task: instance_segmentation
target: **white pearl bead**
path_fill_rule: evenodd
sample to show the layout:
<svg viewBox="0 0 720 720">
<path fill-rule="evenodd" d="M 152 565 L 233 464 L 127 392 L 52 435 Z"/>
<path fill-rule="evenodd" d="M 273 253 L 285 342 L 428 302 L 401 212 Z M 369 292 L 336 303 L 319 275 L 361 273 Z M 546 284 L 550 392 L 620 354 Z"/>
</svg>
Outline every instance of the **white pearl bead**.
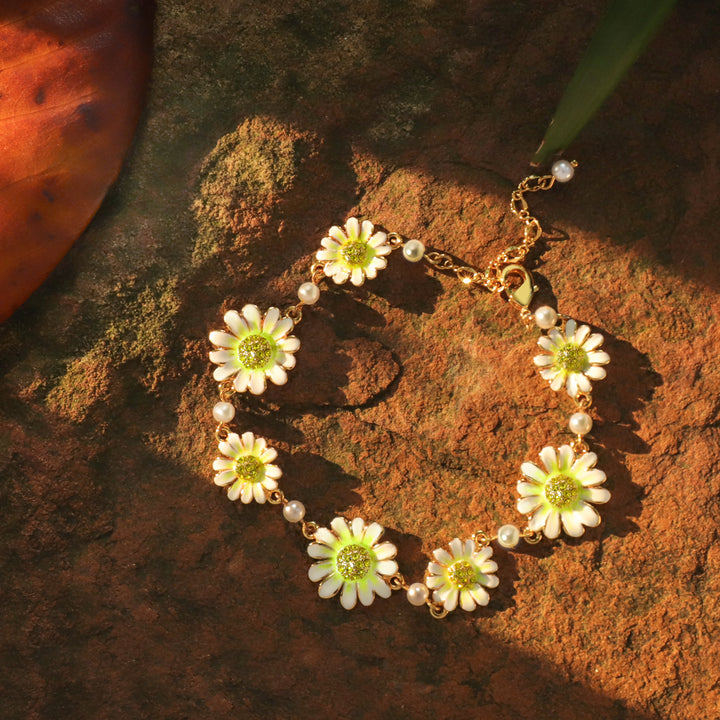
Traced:
<svg viewBox="0 0 720 720">
<path fill-rule="evenodd" d="M 572 179 L 575 170 L 572 164 L 566 160 L 558 160 L 551 166 L 551 173 L 555 178 L 559 182 L 565 183 Z"/>
<path fill-rule="evenodd" d="M 552 308 L 548 306 L 541 306 L 535 311 L 534 316 L 537 326 L 542 329 L 549 329 L 555 327 L 558 317 L 557 312 Z"/>
<path fill-rule="evenodd" d="M 418 240 L 408 240 L 403 246 L 402 252 L 404 258 L 410 262 L 417 262 L 421 260 L 425 251 L 425 247 L 423 243 Z"/>
<path fill-rule="evenodd" d="M 505 524 L 498 529 L 497 538 L 499 544 L 505 548 L 513 548 L 518 545 L 520 538 L 520 530 L 515 526 L 511 524 Z"/>
<path fill-rule="evenodd" d="M 586 412 L 575 412 L 569 419 L 569 428 L 572 433 L 576 435 L 585 435 L 591 431 L 593 424 L 592 419 Z"/>
<path fill-rule="evenodd" d="M 304 282 L 299 287 L 298 292 L 298 296 L 301 301 L 302 302 L 309 305 L 316 303 L 320 297 L 320 290 L 318 286 L 311 282 Z"/>
<path fill-rule="evenodd" d="M 295 523 L 301 521 L 305 515 L 305 507 L 303 503 L 294 499 L 283 506 L 283 515 L 288 522 Z"/>
<path fill-rule="evenodd" d="M 425 584 L 421 583 L 412 583 L 407 590 L 407 599 L 412 605 L 421 606 L 425 604 L 429 596 L 429 590 Z"/>
<path fill-rule="evenodd" d="M 213 417 L 218 423 L 229 423 L 235 417 L 235 409 L 232 403 L 221 401 L 214 406 L 212 411 Z"/>
</svg>

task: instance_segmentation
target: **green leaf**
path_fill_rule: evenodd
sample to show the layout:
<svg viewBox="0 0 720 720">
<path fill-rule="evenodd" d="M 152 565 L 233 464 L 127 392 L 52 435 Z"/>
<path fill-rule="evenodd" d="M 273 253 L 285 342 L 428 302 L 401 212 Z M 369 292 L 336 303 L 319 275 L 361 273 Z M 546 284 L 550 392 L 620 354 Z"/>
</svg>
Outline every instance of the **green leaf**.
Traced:
<svg viewBox="0 0 720 720">
<path fill-rule="evenodd" d="M 638 58 L 675 5 L 676 0 L 614 0 L 593 37 L 560 102 L 543 140 L 533 158 L 533 164 L 541 164 L 554 154 L 563 149 L 575 138 L 615 88 L 629 68 Z"/>
</svg>

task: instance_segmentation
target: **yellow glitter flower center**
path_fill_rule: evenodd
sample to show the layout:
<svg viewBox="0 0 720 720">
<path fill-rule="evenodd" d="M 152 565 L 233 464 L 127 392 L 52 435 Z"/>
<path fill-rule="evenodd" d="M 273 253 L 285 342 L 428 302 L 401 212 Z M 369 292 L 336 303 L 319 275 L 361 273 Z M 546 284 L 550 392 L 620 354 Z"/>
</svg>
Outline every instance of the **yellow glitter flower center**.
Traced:
<svg viewBox="0 0 720 720">
<path fill-rule="evenodd" d="M 342 258 L 350 265 L 359 266 L 363 266 L 367 263 L 368 247 L 365 242 L 357 241 L 351 241 L 342 246 L 341 252 Z"/>
<path fill-rule="evenodd" d="M 465 560 L 460 560 L 451 565 L 448 570 L 448 576 L 452 584 L 456 586 L 459 590 L 476 583 L 476 571 L 472 564 Z"/>
<path fill-rule="evenodd" d="M 252 370 L 264 369 L 273 355 L 273 347 L 270 340 L 261 335 L 254 334 L 247 337 L 241 341 L 237 349 L 238 358 L 245 369 Z"/>
<path fill-rule="evenodd" d="M 581 372 L 586 368 L 588 360 L 586 351 L 574 344 L 566 344 L 557 351 L 555 358 L 556 365 L 567 372 L 577 373 Z"/>
<path fill-rule="evenodd" d="M 235 472 L 239 480 L 254 483 L 262 480 L 260 471 L 264 464 L 255 456 L 243 456 L 238 459 L 235 464 Z"/>
<path fill-rule="evenodd" d="M 369 549 L 357 544 L 353 544 L 345 547 L 338 552 L 336 559 L 336 566 L 338 571 L 343 578 L 348 581 L 358 581 L 366 576 L 371 566 L 372 559 Z"/>
<path fill-rule="evenodd" d="M 544 492 L 545 496 L 549 503 L 558 508 L 563 508 L 576 502 L 580 493 L 580 487 L 578 481 L 573 478 L 563 474 L 559 474 L 549 479 L 545 485 Z"/>
</svg>

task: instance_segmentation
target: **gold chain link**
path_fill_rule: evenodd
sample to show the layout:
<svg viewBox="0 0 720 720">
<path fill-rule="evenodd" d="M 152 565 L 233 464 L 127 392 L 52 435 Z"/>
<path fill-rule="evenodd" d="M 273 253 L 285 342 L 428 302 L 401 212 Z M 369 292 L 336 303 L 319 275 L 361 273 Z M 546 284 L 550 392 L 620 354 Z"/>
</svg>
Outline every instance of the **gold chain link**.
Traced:
<svg viewBox="0 0 720 720">
<path fill-rule="evenodd" d="M 463 284 L 481 286 L 496 294 L 508 288 L 508 281 L 502 274 L 503 269 L 512 264 L 521 263 L 540 238 L 543 231 L 538 219 L 531 214 L 525 195 L 527 193 L 550 190 L 553 186 L 556 179 L 551 175 L 539 176 L 531 175 L 522 180 L 511 195 L 510 207 L 513 214 L 524 226 L 524 238 L 518 245 L 508 247 L 492 260 L 484 271 L 470 266 L 456 264 L 451 256 L 445 253 L 433 251 L 426 252 L 424 257 L 428 264 L 440 271 L 454 273 Z M 397 238 L 396 233 L 391 234 Z"/>
</svg>

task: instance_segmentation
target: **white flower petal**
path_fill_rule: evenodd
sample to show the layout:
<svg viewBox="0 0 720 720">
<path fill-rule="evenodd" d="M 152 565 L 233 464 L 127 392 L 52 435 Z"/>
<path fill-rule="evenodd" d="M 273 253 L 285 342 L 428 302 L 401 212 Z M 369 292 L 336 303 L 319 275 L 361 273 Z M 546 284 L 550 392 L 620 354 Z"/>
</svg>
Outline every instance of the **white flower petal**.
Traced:
<svg viewBox="0 0 720 720">
<path fill-rule="evenodd" d="M 360 601 L 363 606 L 369 606 L 373 603 L 374 597 L 374 593 L 370 582 L 369 581 L 361 583 L 358 583 L 358 596 Z"/>
<path fill-rule="evenodd" d="M 351 283 L 356 286 L 360 286 L 363 284 L 365 275 L 362 269 L 358 267 L 354 267 L 351 272 L 350 279 Z"/>
<path fill-rule="evenodd" d="M 545 523 L 544 532 L 547 538 L 553 539 L 558 537 L 560 532 L 560 514 L 555 510 L 551 510 L 549 513 Z"/>
<path fill-rule="evenodd" d="M 496 587 L 499 582 L 497 578 L 494 574 L 498 569 L 497 563 L 493 561 L 485 562 L 480 569 L 482 574 L 485 576 L 483 584 L 488 587 Z"/>
<path fill-rule="evenodd" d="M 383 529 L 382 526 L 375 522 L 374 522 L 367 526 L 363 536 L 363 540 L 370 545 L 373 545 L 379 540 L 383 533 Z"/>
<path fill-rule="evenodd" d="M 237 368 L 230 364 L 225 365 L 215 368 L 213 373 L 213 377 L 215 381 L 220 382 L 227 379 L 237 372 Z"/>
<path fill-rule="evenodd" d="M 538 345 L 543 349 L 549 352 L 551 352 L 555 349 L 555 345 L 549 337 L 543 335 L 538 338 Z"/>
<path fill-rule="evenodd" d="M 593 334 L 583 343 L 582 348 L 588 353 L 593 350 L 602 345 L 604 339 L 602 334 L 597 333 Z"/>
<path fill-rule="evenodd" d="M 572 340 L 573 343 L 581 347 L 590 334 L 590 327 L 587 325 L 581 325 L 576 331 Z"/>
<path fill-rule="evenodd" d="M 350 271 L 344 268 L 340 269 L 332 275 L 332 279 L 335 284 L 342 284 L 346 282 L 350 276 Z"/>
<path fill-rule="evenodd" d="M 523 497 L 517 501 L 517 509 L 521 514 L 526 515 L 532 512 L 543 504 L 542 498 L 535 496 L 531 496 L 527 497 Z"/>
<path fill-rule="evenodd" d="M 340 249 L 342 240 L 341 243 L 331 237 L 326 237 L 321 240 L 321 245 L 325 248 L 329 250 L 337 252 Z M 346 239 L 343 233 L 343 241 Z"/>
<path fill-rule="evenodd" d="M 308 571 L 308 576 L 311 581 L 318 582 L 332 573 L 334 569 L 332 561 L 326 561 L 322 562 L 312 564 Z"/>
<path fill-rule="evenodd" d="M 373 262 L 376 260 L 382 260 L 383 258 L 377 256 L 381 256 L 388 255 L 392 251 L 392 247 L 388 245 L 380 245 L 380 246 L 373 248 L 373 250 L 376 256 Z M 375 267 L 385 267 L 387 264 L 383 264 Z"/>
<path fill-rule="evenodd" d="M 229 470 L 234 468 L 235 462 L 233 459 L 225 458 L 216 458 L 213 462 L 213 469 L 217 471 L 225 470 Z"/>
<path fill-rule="evenodd" d="M 610 357 L 608 353 L 604 351 L 597 351 L 593 352 L 588 352 L 588 360 L 592 363 L 596 365 L 602 365 L 610 363 Z"/>
<path fill-rule="evenodd" d="M 484 563 L 492 556 L 493 552 L 492 547 L 488 546 L 480 549 L 472 555 L 472 559 L 475 564 L 479 566 Z"/>
<path fill-rule="evenodd" d="M 578 475 L 584 471 L 594 466 L 597 461 L 597 455 L 593 452 L 586 452 L 576 460 L 572 467 L 572 472 Z"/>
<path fill-rule="evenodd" d="M 257 503 L 262 504 L 266 502 L 266 495 L 261 483 L 252 483 L 253 490 L 253 494 L 254 498 Z"/>
<path fill-rule="evenodd" d="M 377 248 L 385 244 L 387 240 L 387 236 L 385 232 L 379 231 L 373 235 L 368 242 L 369 247 Z"/>
<path fill-rule="evenodd" d="M 264 463 L 270 463 L 277 458 L 277 452 L 274 448 L 266 447 L 260 450 L 258 456 L 260 460 Z"/>
<path fill-rule="evenodd" d="M 279 365 L 273 365 L 266 373 L 270 379 L 274 384 L 279 386 L 287 383 L 287 374 L 285 370 Z"/>
<path fill-rule="evenodd" d="M 585 371 L 585 374 L 590 378 L 594 380 L 600 380 L 605 378 L 607 374 L 605 369 L 603 367 L 595 365 L 596 366 L 592 366 Z"/>
<path fill-rule="evenodd" d="M 471 591 L 467 589 L 463 589 L 460 593 L 460 605 L 463 610 L 468 611 L 472 611 L 476 609 L 476 603 L 472 595 Z"/>
<path fill-rule="evenodd" d="M 550 386 L 552 391 L 557 391 L 561 389 L 565 381 L 564 374 L 557 372 L 553 378 Z"/>
<path fill-rule="evenodd" d="M 372 222 L 368 220 L 364 220 L 362 223 L 358 239 L 362 242 L 366 242 L 372 233 L 373 233 L 374 227 Z"/>
<path fill-rule="evenodd" d="M 364 272 L 367 279 L 375 279 L 377 274 L 377 269 L 373 266 L 372 262 L 368 267 L 365 268 Z"/>
<path fill-rule="evenodd" d="M 259 308 L 253 304 L 246 304 L 242 309 L 242 314 L 247 322 L 248 326 L 251 331 L 259 331 L 261 326 L 262 320 Z"/>
<path fill-rule="evenodd" d="M 349 240 L 357 240 L 359 235 L 359 223 L 356 217 L 350 217 L 345 224 L 346 232 Z"/>
<path fill-rule="evenodd" d="M 605 473 L 601 470 L 597 469 L 591 469 L 577 475 L 578 479 L 584 487 L 590 487 L 599 485 L 605 482 L 607 478 Z"/>
<path fill-rule="evenodd" d="M 282 477 L 282 473 L 281 469 L 277 466 L 273 464 L 266 464 L 264 470 L 266 477 L 271 479 L 276 480 Z"/>
<path fill-rule="evenodd" d="M 252 432 L 248 431 L 248 432 L 243 433 L 241 438 L 235 434 L 237 449 L 245 451 L 246 454 L 251 453 L 254 447 L 255 443 L 255 437 Z M 230 436 L 228 436 L 228 441 L 230 441 Z"/>
<path fill-rule="evenodd" d="M 231 470 L 225 470 L 218 473 L 214 478 L 214 483 L 219 486 L 224 486 L 234 481 L 236 478 L 235 472 Z"/>
<path fill-rule="evenodd" d="M 540 374 L 542 378 L 549 381 L 553 381 L 557 376 L 559 384 L 555 390 L 559 389 L 562 384 L 562 376 L 556 368 L 552 367 L 549 367 L 540 369 Z"/>
<path fill-rule="evenodd" d="M 554 361 L 553 357 L 549 355 L 538 355 L 533 358 L 534 364 L 539 367 L 547 367 L 553 365 Z"/>
<path fill-rule="evenodd" d="M 350 610 L 355 607 L 357 600 L 357 590 L 356 583 L 352 582 L 346 582 L 343 587 L 340 600 L 341 604 L 346 610 Z"/>
<path fill-rule="evenodd" d="M 348 239 L 348 238 L 340 227 L 334 226 L 329 229 L 328 235 L 336 240 L 341 244 L 345 243 Z"/>
<path fill-rule="evenodd" d="M 463 556 L 468 557 L 472 556 L 475 551 L 475 542 L 471 539 L 469 539 L 464 542 Z"/>
<path fill-rule="evenodd" d="M 443 572 L 443 566 L 439 564 L 434 562 L 429 562 L 427 568 L 428 566 L 428 571 L 432 574 L 437 575 L 441 575 Z"/>
<path fill-rule="evenodd" d="M 316 258 L 320 261 L 328 261 L 335 260 L 338 256 L 337 250 L 321 250 L 316 252 Z"/>
<path fill-rule="evenodd" d="M 324 544 L 316 543 L 311 543 L 308 547 L 307 551 L 309 556 L 315 559 L 324 559 L 333 557 L 335 555 L 335 551 Z"/>
<path fill-rule="evenodd" d="M 447 565 L 452 563 L 453 559 L 452 555 L 442 548 L 433 550 L 433 555 L 440 564 Z"/>
<path fill-rule="evenodd" d="M 234 502 L 240 497 L 241 492 L 245 487 L 245 483 L 237 482 L 228 489 L 227 495 L 229 499 Z"/>
<path fill-rule="evenodd" d="M 565 444 L 560 447 L 558 451 L 558 469 L 563 472 L 569 471 L 575 460 L 575 453 L 569 445 Z"/>
<path fill-rule="evenodd" d="M 568 319 L 566 323 L 564 333 L 566 338 L 569 340 L 572 338 L 575 333 L 577 325 L 576 321 L 573 319 Z"/>
<path fill-rule="evenodd" d="M 462 541 L 458 538 L 454 538 L 449 544 L 451 554 L 454 558 L 458 558 L 463 556 L 463 545 Z"/>
<path fill-rule="evenodd" d="M 457 606 L 459 593 L 456 588 L 452 588 L 445 598 L 443 602 L 445 609 L 449 612 L 454 610 Z"/>
<path fill-rule="evenodd" d="M 287 335 L 294 327 L 294 323 L 292 319 L 286 317 L 279 320 L 272 332 L 271 335 L 276 341 Z"/>
<path fill-rule="evenodd" d="M 390 597 L 392 593 L 391 589 L 387 583 L 380 577 L 376 575 L 372 575 L 370 579 L 372 586 L 373 591 L 380 597 L 386 599 Z"/>
<path fill-rule="evenodd" d="M 270 307 L 266 313 L 263 321 L 262 328 L 263 332 L 268 333 L 272 333 L 272 331 L 275 327 L 280 318 L 280 310 L 276 307 Z"/>
<path fill-rule="evenodd" d="M 237 361 L 237 357 L 235 353 L 229 350 L 221 349 L 222 350 L 211 351 L 209 354 L 209 358 L 211 362 L 217 364 L 230 363 L 233 361 Z M 239 363 L 235 368 L 235 369 L 239 369 Z"/>
<path fill-rule="evenodd" d="M 233 348 L 237 346 L 238 342 L 238 338 L 225 332 L 214 331 L 209 334 L 209 339 L 212 344 L 224 348 Z"/>
<path fill-rule="evenodd" d="M 249 332 L 249 328 L 247 324 L 237 311 L 233 310 L 230 310 L 224 314 L 224 322 L 236 336 L 241 337 Z"/>
<path fill-rule="evenodd" d="M 584 534 L 584 528 L 582 523 L 575 513 L 571 511 L 561 512 L 561 516 L 563 528 L 567 535 L 574 537 L 578 537 Z"/>
<path fill-rule="evenodd" d="M 571 376 L 576 379 L 577 386 L 582 393 L 590 393 L 592 390 L 592 386 L 590 381 L 585 374 L 578 373 Z"/>
<path fill-rule="evenodd" d="M 300 340 L 296 337 L 290 336 L 285 338 L 278 340 L 278 346 L 286 353 L 294 353 L 299 349 L 300 345 Z"/>
<path fill-rule="evenodd" d="M 376 567 L 376 571 L 381 575 L 390 576 L 394 575 L 398 570 L 398 563 L 393 560 L 382 560 L 377 563 Z"/>
<path fill-rule="evenodd" d="M 611 496 L 610 492 L 604 488 L 595 487 L 591 487 L 587 489 L 588 497 L 590 501 L 594 503 L 601 504 L 608 502 Z"/>
<path fill-rule="evenodd" d="M 220 452 L 224 455 L 228 457 L 236 459 L 240 455 L 229 443 L 225 441 L 221 441 L 218 446 Z"/>
<path fill-rule="evenodd" d="M 549 473 L 555 473 L 558 469 L 558 463 L 555 448 L 551 446 L 545 446 L 539 454 L 542 462 Z"/>
<path fill-rule="evenodd" d="M 426 580 L 427 585 L 430 589 L 434 589 L 439 588 L 445 585 L 445 580 L 442 576 L 438 575 L 430 575 Z"/>
<path fill-rule="evenodd" d="M 553 349 L 562 347 L 567 343 L 564 336 L 558 328 L 553 328 L 548 331 L 548 337 L 551 341 L 553 345 Z"/>
<path fill-rule="evenodd" d="M 338 538 L 345 543 L 351 539 L 351 532 L 347 522 L 344 518 L 338 516 L 333 519 L 330 524 L 333 531 Z"/>
<path fill-rule="evenodd" d="M 235 379 L 233 384 L 236 391 L 239 392 L 245 392 L 248 387 L 251 375 L 250 371 L 243 370 L 238 373 Z"/>
<path fill-rule="evenodd" d="M 396 546 L 389 542 L 385 542 L 374 547 L 373 550 L 377 559 L 380 560 L 386 560 L 394 558 L 397 554 L 397 550 Z"/>
<path fill-rule="evenodd" d="M 536 510 L 528 521 L 528 529 L 534 532 L 536 532 L 542 529 L 550 512 L 550 508 L 548 505 L 544 505 Z"/>
<path fill-rule="evenodd" d="M 241 502 L 245 504 L 249 504 L 253 498 L 253 484 L 248 482 L 242 482 L 242 489 L 240 497 Z"/>
<path fill-rule="evenodd" d="M 335 573 L 325 579 L 318 588 L 318 592 L 319 596 L 326 599 L 335 596 L 343 584 L 343 579 L 339 574 Z"/>
<path fill-rule="evenodd" d="M 315 540 L 319 542 L 323 543 L 333 548 L 337 543 L 337 538 L 329 529 L 322 527 L 315 531 Z"/>
<path fill-rule="evenodd" d="M 266 381 L 264 371 L 254 370 L 251 372 L 248 386 L 251 393 L 257 395 L 262 394 L 266 388 Z"/>
<path fill-rule="evenodd" d="M 544 482 L 548 474 L 532 462 L 523 462 L 521 465 L 521 472 L 527 477 L 538 482 Z M 520 487 L 518 484 L 518 491 L 520 491 Z"/>
<path fill-rule="evenodd" d="M 353 536 L 358 540 L 362 540 L 365 528 L 365 524 L 362 518 L 354 518 L 351 523 L 351 531 Z"/>
<path fill-rule="evenodd" d="M 275 489 L 279 486 L 275 479 L 265 477 L 260 483 L 264 489 L 270 491 Z"/>
<path fill-rule="evenodd" d="M 521 497 L 525 497 L 538 496 L 542 494 L 542 485 L 534 483 L 519 481 L 516 486 L 517 492 Z M 545 476 L 544 472 L 543 474 L 544 478 Z"/>
<path fill-rule="evenodd" d="M 487 605 L 489 601 L 489 595 L 486 590 L 480 586 L 476 586 L 469 590 L 470 593 L 477 604 L 483 606 Z"/>
<path fill-rule="evenodd" d="M 566 382 L 566 386 L 568 394 L 572 397 L 576 397 L 580 391 L 578 384 L 578 379 L 583 376 L 576 373 L 573 373 L 568 375 Z"/>
<path fill-rule="evenodd" d="M 599 514 L 594 507 L 586 503 L 584 503 L 582 508 L 576 512 L 582 524 L 588 527 L 595 527 L 599 525 L 601 521 Z"/>
</svg>

